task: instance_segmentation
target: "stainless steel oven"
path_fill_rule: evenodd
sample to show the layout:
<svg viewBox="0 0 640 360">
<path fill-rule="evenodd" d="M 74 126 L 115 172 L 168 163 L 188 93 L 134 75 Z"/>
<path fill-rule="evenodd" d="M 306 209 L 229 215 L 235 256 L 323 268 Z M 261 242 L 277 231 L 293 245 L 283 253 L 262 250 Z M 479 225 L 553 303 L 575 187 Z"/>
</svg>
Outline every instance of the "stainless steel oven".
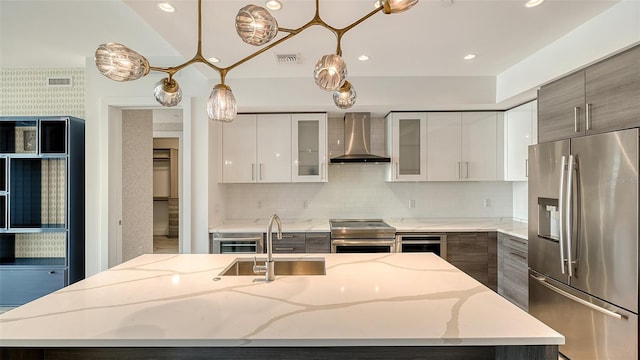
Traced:
<svg viewBox="0 0 640 360">
<path fill-rule="evenodd" d="M 396 252 L 395 228 L 391 227 L 381 219 L 330 219 L 331 237 L 331 253 L 391 253 Z"/>
<path fill-rule="evenodd" d="M 437 234 L 401 233 L 396 236 L 398 252 L 432 252 L 444 259 L 447 258 L 446 234 Z"/>
<path fill-rule="evenodd" d="M 241 253 L 245 254 L 258 253 L 263 253 L 263 233 L 212 233 L 210 240 L 210 253 L 218 254 L 233 253 Z"/>
</svg>

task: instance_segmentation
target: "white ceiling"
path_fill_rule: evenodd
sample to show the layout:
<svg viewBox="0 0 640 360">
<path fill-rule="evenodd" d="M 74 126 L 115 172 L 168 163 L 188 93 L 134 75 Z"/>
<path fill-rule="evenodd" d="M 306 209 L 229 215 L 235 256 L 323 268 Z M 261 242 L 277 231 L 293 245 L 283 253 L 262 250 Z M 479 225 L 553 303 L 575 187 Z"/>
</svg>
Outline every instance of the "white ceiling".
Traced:
<svg viewBox="0 0 640 360">
<path fill-rule="evenodd" d="M 478 77 L 494 77 L 616 4 L 620 0 L 547 0 L 541 5 L 531 9 L 523 7 L 525 0 L 453 0 L 453 6 L 443 6 L 440 0 L 421 0 L 415 7 L 404 13 L 386 15 L 381 12 L 349 31 L 343 38 L 342 46 L 350 77 L 365 79 L 387 78 L 380 81 L 391 86 L 403 81 L 418 87 L 422 78 L 438 77 L 442 79 Z M 146 56 L 153 66 L 174 66 L 195 55 L 197 40 L 197 0 L 171 0 L 177 10 L 172 15 L 160 11 L 155 0 L 0 0 L 0 68 L 60 67 L 82 67 L 91 58 L 98 44 L 114 41 L 124 44 Z M 281 84 L 297 83 L 286 79 L 311 78 L 316 61 L 323 55 L 335 52 L 336 42 L 333 33 L 319 26 L 314 26 L 287 41 L 232 70 L 226 77 L 244 85 L 256 78 L 282 78 Z M 222 67 L 232 64 L 258 49 L 242 42 L 235 32 L 234 21 L 238 9 L 251 2 L 247 0 L 203 0 L 203 56 L 219 56 Z M 343 27 L 373 10 L 373 0 L 320 0 L 320 14 L 324 21 L 337 28 Z M 282 0 L 284 9 L 273 13 L 281 27 L 296 28 L 311 20 L 314 10 L 314 0 Z M 274 54 L 300 53 L 301 64 L 277 64 Z M 379 112 L 424 107 L 419 100 L 410 106 L 383 104 Z M 360 104 L 370 107 L 377 104 L 376 98 L 366 98 L 360 81 L 357 86 Z M 218 73 L 199 64 L 202 75 L 217 83 Z M 316 110 L 335 109 L 326 95 Z M 371 59 L 365 63 L 356 59 L 360 54 L 368 54 Z M 478 54 L 472 62 L 461 59 L 468 53 Z M 263 111 L 259 104 L 246 110 Z M 301 108 L 310 108 L 309 103 L 301 102 Z M 254 0 L 254 4 L 263 5 L 263 0 Z M 437 108 L 447 108 L 435 100 Z M 454 109 L 462 106 L 448 104 Z M 486 98 L 495 99 L 495 93 Z M 282 102 L 277 107 L 284 110 Z"/>
<path fill-rule="evenodd" d="M 529 9 L 523 6 L 525 0 L 453 0 L 453 6 L 442 6 L 440 0 L 421 0 L 415 7 L 404 13 L 387 15 L 379 13 L 348 32 L 343 39 L 343 54 L 350 76 L 495 76 L 615 4 L 618 0 L 547 0 L 540 6 Z M 197 34 L 197 2 L 193 0 L 173 0 L 177 12 L 170 14 L 160 12 L 154 0 L 77 0 L 73 1 L 39 0 L 0 0 L 0 64 L 2 68 L 84 66 L 85 57 L 92 57 L 98 44 L 110 41 L 120 42 L 147 56 L 155 66 L 175 65 L 195 54 Z M 336 44 L 334 35 L 323 27 L 315 26 L 231 71 L 227 78 L 310 77 L 315 63 L 321 55 L 334 52 Z M 235 32 L 234 19 L 238 9 L 250 2 L 243 0 L 203 0 L 203 55 L 222 58 L 221 66 L 227 66 L 257 49 L 241 41 Z M 335 27 L 342 27 L 374 9 L 372 0 L 320 0 L 320 14 L 325 21 Z M 284 9 L 273 13 L 282 27 L 294 29 L 313 18 L 314 0 L 282 0 Z M 275 64 L 275 53 L 298 53 L 303 59 L 301 64 Z M 214 70 L 203 68 L 203 74 L 212 80 L 219 77 Z M 461 58 L 468 53 L 478 54 L 476 60 L 466 61 Z M 355 59 L 362 54 L 370 55 L 371 61 L 362 62 Z M 161 37 L 153 36 L 154 29 Z"/>
</svg>

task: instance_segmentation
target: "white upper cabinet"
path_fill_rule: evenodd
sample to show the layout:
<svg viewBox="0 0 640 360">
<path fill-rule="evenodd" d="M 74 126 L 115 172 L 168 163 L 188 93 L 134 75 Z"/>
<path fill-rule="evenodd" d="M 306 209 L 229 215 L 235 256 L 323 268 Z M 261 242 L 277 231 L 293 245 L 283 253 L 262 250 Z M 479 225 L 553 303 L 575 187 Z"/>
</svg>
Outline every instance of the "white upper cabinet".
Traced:
<svg viewBox="0 0 640 360">
<path fill-rule="evenodd" d="M 462 114 L 458 112 L 448 112 L 438 113 L 427 113 L 427 140 L 428 146 L 427 155 L 428 173 L 427 180 L 432 181 L 456 181 L 461 179 L 460 171 L 461 169 L 461 136 Z"/>
<path fill-rule="evenodd" d="M 462 161 L 463 180 L 472 181 L 494 181 L 498 180 L 497 172 L 498 168 L 497 128 L 498 114 L 495 112 L 462 112 Z"/>
<path fill-rule="evenodd" d="M 325 113 L 314 114 L 239 114 L 233 122 L 223 124 L 218 139 L 219 147 L 220 181 L 224 183 L 278 183 L 303 182 L 326 182 L 327 138 L 327 122 Z"/>
<path fill-rule="evenodd" d="M 265 182 L 276 183 L 291 182 L 291 165 L 292 161 L 291 146 L 291 114 L 259 114 L 257 117 L 257 151 L 256 155 L 257 161 L 255 178 L 257 182 Z"/>
<path fill-rule="evenodd" d="M 504 151 L 505 177 L 505 181 L 527 181 L 528 173 L 528 146 L 536 143 L 537 113 L 537 101 L 533 101 L 516 107 L 505 112 L 505 153 Z"/>
<path fill-rule="evenodd" d="M 257 131 L 256 125 L 257 115 L 239 114 L 233 122 L 223 124 L 220 133 L 219 142 L 222 146 L 221 172 L 222 176 L 222 182 L 227 183 L 246 183 L 255 182 L 256 178 L 256 157 L 257 145 L 256 141 Z"/>
<path fill-rule="evenodd" d="M 386 117 L 388 137 L 389 141 L 387 142 L 388 152 L 391 156 L 391 163 L 387 179 L 389 181 L 423 181 L 427 180 L 427 138 L 426 134 L 427 120 L 426 113 L 421 112 L 419 113 L 391 113 Z"/>
<path fill-rule="evenodd" d="M 497 143 L 498 123 L 498 114 L 494 112 L 435 112 L 427 114 L 427 133 L 428 155 L 427 162 L 428 166 L 427 177 L 428 181 L 498 181 L 498 147 Z"/>
<path fill-rule="evenodd" d="M 292 137 L 291 146 L 292 159 L 291 174 L 291 178 L 293 182 L 327 182 L 327 163 L 328 159 L 327 146 L 327 117 L 325 113 L 310 113 L 308 114 L 293 114 L 291 120 Z"/>
</svg>

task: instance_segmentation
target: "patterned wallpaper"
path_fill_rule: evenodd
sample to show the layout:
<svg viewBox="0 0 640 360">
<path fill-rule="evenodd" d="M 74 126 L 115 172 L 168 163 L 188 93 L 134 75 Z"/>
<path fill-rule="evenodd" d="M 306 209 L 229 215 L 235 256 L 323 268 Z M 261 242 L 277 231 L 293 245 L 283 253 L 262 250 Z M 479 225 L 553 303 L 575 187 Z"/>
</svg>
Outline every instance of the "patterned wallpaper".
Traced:
<svg viewBox="0 0 640 360">
<path fill-rule="evenodd" d="M 15 243 L 15 254 L 16 258 L 42 258 L 55 257 L 64 258 L 66 253 L 66 233 L 25 233 L 21 234 L 16 234 Z"/>
<path fill-rule="evenodd" d="M 38 68 L 26 69 L 0 69 L 0 116 L 59 116 L 67 115 L 85 119 L 85 68 Z M 43 177 L 42 208 L 43 223 L 64 223 L 64 201 L 60 201 L 59 196 L 64 194 L 64 190 L 60 191 L 61 186 L 64 179 L 58 175 L 64 174 L 64 163 L 59 160 L 43 162 Z M 35 234 L 16 234 L 16 257 L 64 257 L 66 250 L 66 233 L 53 233 Z M 68 87 L 47 86 L 47 77 L 72 77 L 72 86 Z"/>
<path fill-rule="evenodd" d="M 85 68 L 35 68 L 33 69 L 0 69 L 0 115 L 7 116 L 47 116 L 68 115 L 85 119 Z M 68 77 L 72 77 L 72 87 L 47 87 L 47 77 Z"/>
</svg>

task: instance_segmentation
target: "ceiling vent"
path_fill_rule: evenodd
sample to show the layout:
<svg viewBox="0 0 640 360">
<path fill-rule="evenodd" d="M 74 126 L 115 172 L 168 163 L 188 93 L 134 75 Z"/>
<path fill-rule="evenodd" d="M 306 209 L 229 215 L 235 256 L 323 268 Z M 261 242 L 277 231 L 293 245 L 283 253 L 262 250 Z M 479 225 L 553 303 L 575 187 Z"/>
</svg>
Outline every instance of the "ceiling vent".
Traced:
<svg viewBox="0 0 640 360">
<path fill-rule="evenodd" d="M 302 63 L 302 60 L 299 54 L 275 54 L 276 58 L 276 62 L 279 64 L 298 64 Z"/>
<path fill-rule="evenodd" d="M 70 77 L 47 77 L 47 86 L 50 87 L 71 87 L 72 85 L 72 77 L 68 76 Z"/>
</svg>

